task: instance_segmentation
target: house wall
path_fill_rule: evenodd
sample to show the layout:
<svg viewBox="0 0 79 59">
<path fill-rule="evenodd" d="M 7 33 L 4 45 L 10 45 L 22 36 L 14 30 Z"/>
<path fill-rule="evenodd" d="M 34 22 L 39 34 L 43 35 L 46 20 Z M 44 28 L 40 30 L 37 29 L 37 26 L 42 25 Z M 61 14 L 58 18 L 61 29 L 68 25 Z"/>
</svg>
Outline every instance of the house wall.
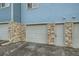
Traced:
<svg viewBox="0 0 79 59">
<path fill-rule="evenodd" d="M 22 22 L 24 24 L 32 24 L 26 27 L 26 41 L 29 42 L 34 42 L 39 43 L 48 44 L 48 32 L 47 25 L 35 25 L 33 24 L 48 23 L 55 23 L 53 22 L 58 23 L 64 23 L 64 20 L 61 18 L 66 17 L 67 19 L 65 20 L 69 20 L 69 18 L 73 17 L 71 16 L 76 16 L 76 20 L 79 21 L 79 4 L 75 3 L 77 4 L 61 4 L 57 3 L 59 4 L 55 4 L 49 3 L 51 4 L 47 3 L 49 4 L 40 4 L 38 8 L 34 9 L 30 9 L 30 11 L 25 4 L 20 4 L 22 5 L 18 4 L 13 4 L 13 12 L 14 16 L 13 14 L 14 17 L 13 17 L 15 21 L 20 22 Z M 56 37 L 54 41 L 54 45 L 60 46 L 64 46 L 65 42 L 64 35 L 64 24 L 57 24 L 55 28 Z M 0 40 L 8 40 L 9 36 L 8 38 L 9 35 L 8 32 L 8 26 L 10 25 L 6 24 L 0 24 Z M 79 38 L 78 34 L 79 35 L 78 31 L 79 29 L 79 24 L 74 24 L 73 39 L 72 38 L 73 43 L 73 47 L 75 48 L 79 48 L 79 44 L 78 46 L 79 41 L 78 36 Z M 5 19 L 8 19 L 10 22 L 10 13 L 11 15 L 10 10 L 11 12 L 10 7 L 8 7 L 5 9 L 0 11 L 1 14 L 0 15 L 0 22 L 1 20 L 1 19 L 5 21 Z M 1 15 L 2 13 L 4 15 Z"/>
<path fill-rule="evenodd" d="M 26 41 L 29 42 L 33 42 L 37 43 L 48 44 L 48 26 L 46 25 L 30 25 L 32 26 L 27 26 L 26 29 Z M 58 23 L 55 27 L 55 31 L 56 37 L 54 40 L 54 45 L 60 46 L 64 46 L 64 40 L 65 42 L 64 37 L 64 29 L 63 24 L 58 25 Z M 60 34 L 61 34 L 61 35 L 60 36 Z"/>
<path fill-rule="evenodd" d="M 5 8 L 1 8 L 0 11 L 0 40 L 9 40 L 9 35 L 8 30 L 9 24 L 5 22 L 10 22 L 11 20 L 11 3 L 10 6 Z M 21 6 L 20 5 L 22 4 L 15 4 L 17 3 L 13 4 L 13 20 L 15 20 L 17 22 L 21 22 L 21 15 L 20 17 L 21 13 Z M 1 23 L 2 22 L 4 23 Z M 6 23 L 6 24 L 5 25 L 5 23 Z"/>
<path fill-rule="evenodd" d="M 64 23 L 64 21 L 67 21 L 74 16 L 77 18 L 75 19 L 73 20 L 79 22 L 79 4 L 75 3 L 75 4 L 70 3 L 72 4 L 67 4 L 69 3 L 66 4 L 62 3 L 64 4 L 56 3 L 58 4 L 54 3 L 50 3 L 46 4 L 47 3 L 43 4 L 39 4 L 39 7 L 34 9 L 28 9 L 26 4 L 21 4 L 21 19 L 22 23 L 27 24 L 34 24 L 49 23 Z M 32 26 L 27 26 L 26 31 L 26 41 L 29 42 L 43 43 L 48 44 L 48 34 L 47 25 L 30 25 Z M 56 37 L 54 41 L 54 45 L 61 46 L 65 46 L 64 31 L 64 24 L 57 24 L 55 28 Z M 78 42 L 79 42 L 78 38 L 78 34 L 79 26 L 78 27 L 79 24 L 74 24 L 73 39 L 72 38 L 73 43 L 73 47 L 75 48 L 79 48 Z M 65 20 L 63 20 L 63 17 L 68 18 Z"/>
<path fill-rule="evenodd" d="M 5 8 L 0 8 L 0 22 L 10 21 L 11 19 L 11 3 L 10 6 Z M 21 4 L 20 3 L 16 4 L 18 3 L 14 3 L 13 6 L 13 19 L 18 22 L 21 22 Z"/>
<path fill-rule="evenodd" d="M 67 4 L 69 3 L 41 3 L 38 5 L 40 6 L 34 9 L 29 9 L 27 8 L 27 4 L 21 4 L 21 17 L 22 23 L 29 24 L 43 23 L 47 23 L 58 22 L 63 23 L 64 21 L 62 18 L 64 17 L 68 19 L 74 16 L 78 19 L 77 21 L 79 21 L 79 5 L 78 3 L 73 3 L 75 4 L 71 3 Z"/>
<path fill-rule="evenodd" d="M 10 8 L 11 4 L 9 7 L 4 8 L 0 8 L 0 22 L 10 21 L 11 17 L 11 12 L 10 14 L 11 6 Z"/>
</svg>

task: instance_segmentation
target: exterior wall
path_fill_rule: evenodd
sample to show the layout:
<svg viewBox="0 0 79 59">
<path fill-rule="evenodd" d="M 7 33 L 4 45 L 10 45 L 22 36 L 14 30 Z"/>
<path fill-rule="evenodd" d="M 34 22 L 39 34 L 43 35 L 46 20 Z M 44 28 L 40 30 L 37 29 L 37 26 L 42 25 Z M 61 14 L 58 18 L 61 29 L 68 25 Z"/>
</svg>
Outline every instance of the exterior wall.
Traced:
<svg viewBox="0 0 79 59">
<path fill-rule="evenodd" d="M 79 4 L 77 3 L 72 4 L 74 3 L 67 4 L 69 3 L 65 4 L 67 3 L 64 4 L 63 2 L 63 4 L 57 3 L 58 4 L 54 3 L 46 3 L 48 4 L 44 3 L 46 4 L 40 4 L 38 8 L 34 9 L 28 9 L 26 4 L 21 4 L 21 19 L 22 23 L 27 24 L 31 24 L 46 23 L 55 23 L 53 22 L 58 23 L 64 23 L 64 21 L 68 20 L 66 21 L 70 20 L 68 19 L 74 16 L 76 17 L 76 20 L 75 21 L 79 22 L 79 15 L 78 17 L 79 13 Z M 47 44 L 48 43 L 48 39 L 47 34 L 48 36 L 47 31 L 47 27 L 43 27 L 42 25 L 38 26 L 28 26 L 26 32 L 26 37 L 27 37 L 26 41 L 31 42 L 42 43 L 46 43 Z M 61 24 L 59 24 L 57 25 L 56 26 L 56 31 L 55 29 L 56 34 L 56 38 L 54 44 L 58 46 L 64 46 L 65 44 L 64 33 L 64 29 L 63 24 L 60 25 Z M 79 35 L 78 37 L 79 24 L 74 24 L 74 28 L 73 31 L 74 29 L 73 34 L 73 47 L 75 48 L 79 48 L 79 44 L 78 46 L 79 40 L 78 39 Z M 65 20 L 63 20 L 63 17 L 68 18 Z"/>
<path fill-rule="evenodd" d="M 47 25 L 30 25 L 32 26 L 27 26 L 26 31 L 26 41 L 29 42 L 33 42 L 37 43 L 48 44 L 48 34 Z M 65 43 L 63 42 L 65 41 L 64 36 L 64 29 L 63 24 L 57 24 L 55 29 L 57 29 L 55 31 L 56 35 L 55 42 L 54 40 L 54 45 L 59 46 L 64 46 Z M 0 40 L 9 40 L 8 26 L 10 25 L 6 24 L 0 24 Z M 79 44 L 78 46 L 79 42 L 79 38 L 78 40 L 79 36 L 78 37 L 79 33 L 78 32 L 79 28 L 79 24 L 74 24 L 73 35 L 73 40 L 72 38 L 73 43 L 74 44 L 72 44 L 74 48 L 79 48 Z"/>
<path fill-rule="evenodd" d="M 19 3 L 14 3 L 13 6 L 13 17 L 16 22 L 21 22 L 21 4 Z"/>
<path fill-rule="evenodd" d="M 38 8 L 32 9 L 28 9 L 26 4 L 21 4 L 21 17 L 22 23 L 28 24 L 31 23 L 29 24 L 38 23 L 47 23 L 58 22 L 62 23 L 65 21 L 61 18 L 66 17 L 68 19 L 74 16 L 76 16 L 76 17 L 78 20 L 79 22 L 79 15 L 78 17 L 79 13 L 79 4 L 77 3 L 68 3 L 70 4 L 66 3 L 40 3 Z"/>
<path fill-rule="evenodd" d="M 48 30 L 47 25 L 32 25 L 34 26 L 30 25 L 32 26 L 27 26 L 26 31 L 26 41 L 29 42 L 34 42 L 39 43 L 48 44 Z M 56 37 L 54 41 L 54 45 L 60 46 L 64 46 L 64 29 L 63 24 L 58 25 L 58 23 L 55 28 Z M 61 35 L 60 36 L 60 34 L 61 34 Z"/>
<path fill-rule="evenodd" d="M 0 11 L 0 22 L 10 21 L 11 19 L 11 3 L 9 7 L 1 8 Z M 13 19 L 18 22 L 21 22 L 21 4 L 19 3 L 14 3 L 13 6 Z"/>
<path fill-rule="evenodd" d="M 26 31 L 26 41 L 28 42 L 32 42 L 39 43 L 48 44 L 48 34 L 47 25 L 30 25 L 32 26 L 27 26 Z M 54 45 L 59 46 L 65 46 L 65 42 L 64 31 L 64 24 L 57 24 L 55 28 L 56 37 L 54 41 Z M 78 33 L 79 28 L 79 24 L 74 24 L 73 35 L 72 43 L 72 47 L 77 48 L 79 48 L 79 38 L 78 40 L 79 36 L 79 31 Z"/>
<path fill-rule="evenodd" d="M 4 22 L 2 23 L 0 23 L 0 40 L 9 40 L 8 25 L 9 26 L 8 24 L 3 24 L 10 21 L 11 21 L 11 3 L 9 7 L 1 8 L 0 11 L 0 22 Z M 21 6 L 20 5 L 22 4 L 15 4 L 17 3 L 13 4 L 13 20 L 15 20 L 17 22 L 21 22 L 21 15 L 20 17 L 21 13 Z"/>
<path fill-rule="evenodd" d="M 10 21 L 11 17 L 10 8 L 11 10 L 10 6 L 5 8 L 0 8 L 0 22 Z"/>
<path fill-rule="evenodd" d="M 58 22 L 62 23 L 65 21 L 61 18 L 64 17 L 68 18 L 66 19 L 73 17 L 71 16 L 75 16 L 77 17 L 77 21 L 79 21 L 79 4 L 75 3 L 77 4 L 61 4 L 57 3 L 57 4 L 52 3 L 48 4 L 50 3 L 46 4 L 40 4 L 38 8 L 29 10 L 25 4 L 15 4 L 17 3 L 13 4 L 13 16 L 15 17 L 13 17 L 15 21 L 20 22 L 22 21 L 22 23 L 27 24 L 31 24 L 46 23 L 51 23 L 56 22 L 54 23 Z M 48 34 L 47 25 L 30 25 L 32 26 L 27 26 L 26 31 L 26 41 L 29 42 L 43 43 L 46 44 L 48 43 Z M 54 44 L 58 46 L 64 46 L 64 40 L 65 42 L 64 37 L 64 29 L 63 24 L 57 24 L 56 27 L 56 31 L 55 29 L 56 36 Z M 10 21 L 11 15 L 10 10 L 11 12 L 10 7 L 8 7 L 6 8 L 0 9 L 0 22 L 3 21 Z M 6 40 L 10 39 L 8 38 L 9 34 L 8 33 L 8 25 L 6 24 L 0 24 L 0 40 Z M 74 26 L 73 37 L 73 47 L 75 48 L 79 48 L 78 42 L 79 44 L 79 38 L 78 40 L 79 36 L 78 36 L 79 34 L 78 32 L 79 28 L 79 24 L 75 24 Z"/>
</svg>

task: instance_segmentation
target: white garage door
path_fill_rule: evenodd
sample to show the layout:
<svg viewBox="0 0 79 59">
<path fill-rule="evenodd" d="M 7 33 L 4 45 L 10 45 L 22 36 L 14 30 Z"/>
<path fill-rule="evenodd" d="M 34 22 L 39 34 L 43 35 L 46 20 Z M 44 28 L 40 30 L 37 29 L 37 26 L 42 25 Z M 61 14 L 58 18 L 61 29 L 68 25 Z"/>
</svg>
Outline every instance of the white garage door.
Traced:
<svg viewBox="0 0 79 59">
<path fill-rule="evenodd" d="M 47 26 L 45 25 L 35 25 L 33 26 L 27 26 L 26 33 L 26 41 L 29 42 L 44 43 L 46 43 L 47 45 L 48 41 L 48 33 Z"/>
<path fill-rule="evenodd" d="M 58 26 L 57 24 L 55 28 L 56 30 L 55 29 L 56 37 L 54 44 L 58 46 L 64 46 L 64 28 L 63 24 L 59 24 Z"/>
<path fill-rule="evenodd" d="M 73 47 L 75 48 L 79 48 L 79 24 L 74 24 L 73 35 Z"/>
<path fill-rule="evenodd" d="M 48 42 L 48 30 L 46 25 L 37 25 L 33 26 L 28 26 L 26 29 L 26 41 L 29 42 L 43 43 L 47 44 Z M 56 40 L 55 38 L 54 44 L 58 46 L 64 46 L 65 45 L 64 32 L 64 25 L 62 24 L 60 25 L 56 25 L 55 29 L 57 30 L 55 30 L 56 36 Z M 73 34 L 73 40 L 72 38 L 73 44 L 74 49 L 75 48 L 79 48 L 79 24 L 74 24 L 74 26 L 73 31 L 74 29 Z"/>
<path fill-rule="evenodd" d="M 9 35 L 8 32 L 8 24 L 0 24 L 0 40 L 8 40 Z"/>
</svg>

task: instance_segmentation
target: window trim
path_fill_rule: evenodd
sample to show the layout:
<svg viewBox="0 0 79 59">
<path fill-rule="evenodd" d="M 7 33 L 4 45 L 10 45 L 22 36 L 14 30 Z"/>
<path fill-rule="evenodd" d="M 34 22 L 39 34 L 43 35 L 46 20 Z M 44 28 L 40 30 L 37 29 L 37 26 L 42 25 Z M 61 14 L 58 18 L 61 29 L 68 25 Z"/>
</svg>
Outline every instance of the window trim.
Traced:
<svg viewBox="0 0 79 59">
<path fill-rule="evenodd" d="M 39 7 L 39 3 L 35 3 L 36 4 L 38 5 L 36 6 L 33 5 L 34 3 L 27 3 L 26 5 L 28 10 L 29 8 L 30 10 L 33 9 L 37 9 Z M 29 7 L 28 7 L 28 4 L 31 4 L 33 6 Z"/>
<path fill-rule="evenodd" d="M 0 9 L 6 8 L 10 6 L 10 3 L 5 3 L 5 5 L 6 6 L 2 7 L 2 3 L 0 3 L 1 4 Z"/>
</svg>

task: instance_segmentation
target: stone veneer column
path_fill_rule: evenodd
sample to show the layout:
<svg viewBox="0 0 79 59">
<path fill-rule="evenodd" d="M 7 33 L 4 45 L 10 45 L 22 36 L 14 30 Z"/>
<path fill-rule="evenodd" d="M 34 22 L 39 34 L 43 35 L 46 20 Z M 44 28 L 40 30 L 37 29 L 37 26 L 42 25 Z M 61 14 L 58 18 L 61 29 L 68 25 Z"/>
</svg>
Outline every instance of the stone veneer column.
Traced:
<svg viewBox="0 0 79 59">
<path fill-rule="evenodd" d="M 48 44 L 50 45 L 54 45 L 55 35 L 55 24 L 48 24 Z"/>
<path fill-rule="evenodd" d="M 73 27 L 73 23 L 71 22 L 67 22 L 64 24 L 65 36 L 65 43 L 66 47 L 72 47 L 72 35 Z"/>
<path fill-rule="evenodd" d="M 14 22 L 12 22 L 8 25 L 10 25 L 9 28 L 9 32 L 10 36 L 9 34 L 10 38 L 9 41 L 15 43 L 15 42 L 24 41 L 26 40 L 26 26 L 22 24 Z"/>
</svg>

